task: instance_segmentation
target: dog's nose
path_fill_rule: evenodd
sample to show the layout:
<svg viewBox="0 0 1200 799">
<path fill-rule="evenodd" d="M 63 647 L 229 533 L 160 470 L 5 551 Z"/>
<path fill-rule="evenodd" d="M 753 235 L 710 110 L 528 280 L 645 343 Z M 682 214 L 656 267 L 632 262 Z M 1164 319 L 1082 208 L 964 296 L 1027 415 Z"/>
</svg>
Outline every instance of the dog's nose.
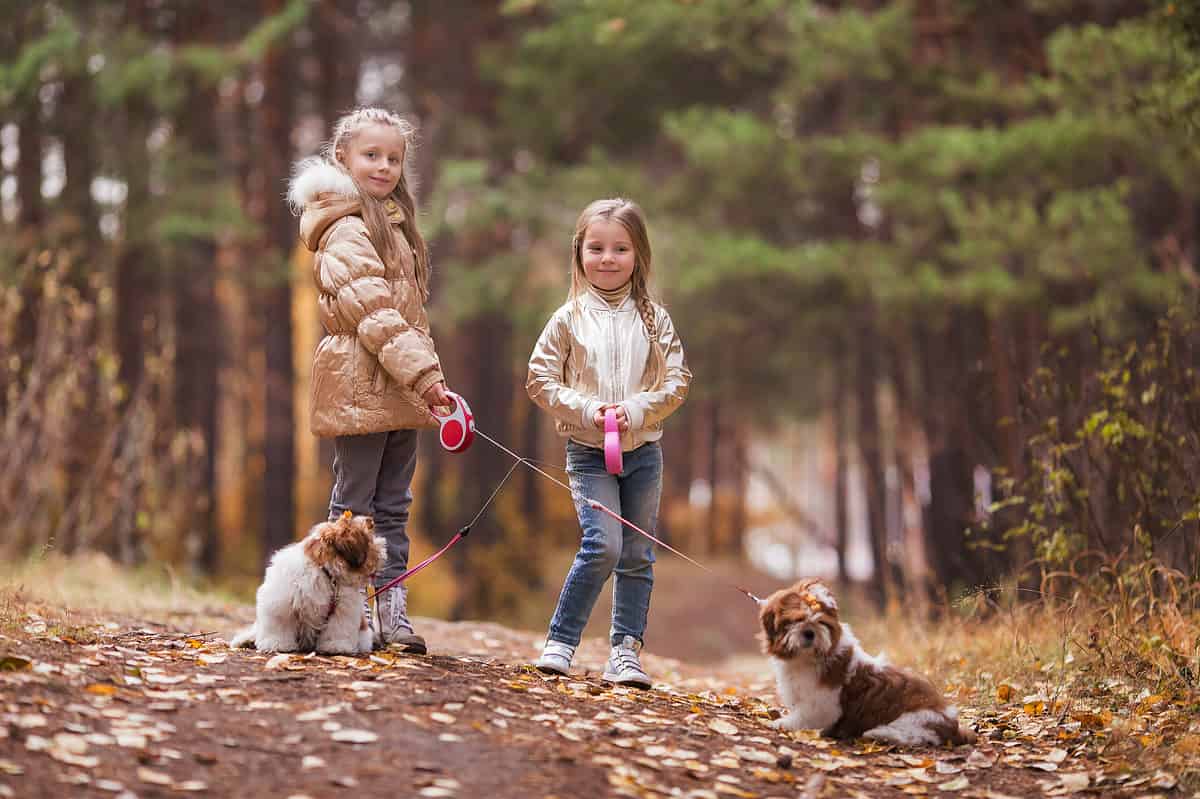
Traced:
<svg viewBox="0 0 1200 799">
<path fill-rule="evenodd" d="M 813 630 L 809 629 L 804 629 L 803 634 L 804 639 L 808 642 L 812 642 L 815 638 L 815 634 Z"/>
</svg>

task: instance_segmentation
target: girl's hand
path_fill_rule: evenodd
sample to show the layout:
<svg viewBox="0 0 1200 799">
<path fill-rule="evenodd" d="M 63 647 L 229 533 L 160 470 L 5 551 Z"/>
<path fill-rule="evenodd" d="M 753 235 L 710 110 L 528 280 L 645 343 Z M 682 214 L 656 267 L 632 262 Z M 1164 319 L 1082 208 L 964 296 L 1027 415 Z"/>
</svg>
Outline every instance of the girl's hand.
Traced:
<svg viewBox="0 0 1200 799">
<path fill-rule="evenodd" d="M 618 428 L 619 432 L 623 433 L 629 431 L 629 420 L 623 405 L 619 404 L 611 404 L 601 406 L 594 416 L 594 424 L 599 428 L 604 429 L 605 414 L 606 410 L 610 408 L 615 409 Z"/>
<path fill-rule="evenodd" d="M 422 399 L 431 410 L 438 407 L 451 405 L 451 401 L 446 392 L 446 387 L 444 382 L 438 382 L 424 392 Z"/>
</svg>

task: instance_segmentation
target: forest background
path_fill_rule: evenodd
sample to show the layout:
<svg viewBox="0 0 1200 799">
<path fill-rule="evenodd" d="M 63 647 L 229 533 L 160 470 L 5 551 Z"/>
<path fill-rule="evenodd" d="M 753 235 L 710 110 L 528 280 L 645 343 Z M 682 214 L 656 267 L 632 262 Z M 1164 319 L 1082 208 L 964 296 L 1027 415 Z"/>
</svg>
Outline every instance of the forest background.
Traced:
<svg viewBox="0 0 1200 799">
<path fill-rule="evenodd" d="M 595 197 L 632 196 L 647 210 L 655 252 L 655 284 L 682 334 L 695 380 L 687 405 L 667 425 L 662 534 L 674 545 L 711 563 L 748 559 L 781 580 L 825 562 L 831 577 L 858 581 L 880 606 L 953 607 L 963 596 L 986 608 L 1009 598 L 1136 590 L 1194 616 L 1200 567 L 1200 409 L 1196 320 L 1200 259 L 1200 6 L 1162 0 L 855 0 L 506 0 L 270 0 L 217 6 L 201 0 L 2 1 L 0 76 L 0 416 L 0 549 L 7 560 L 102 552 L 124 565 L 153 564 L 250 596 L 266 556 L 326 515 L 331 450 L 307 432 L 307 373 L 319 334 L 309 264 L 283 196 L 293 161 L 316 152 L 337 115 L 362 103 L 397 109 L 420 127 L 413 168 L 435 272 L 430 317 L 451 387 L 470 399 L 480 427 L 531 459 L 562 463 L 561 442 L 523 394 L 526 359 L 543 322 L 567 293 L 569 236 L 578 210 Z M 467 542 L 413 594 L 418 612 L 458 619 L 528 620 L 530 592 L 556 587 L 579 532 L 567 494 L 525 468 L 515 473 Z M 512 460 L 480 440 L 466 455 L 446 455 L 426 436 L 414 491 L 414 557 L 433 550 L 474 514 L 508 471 Z M 1151 630 L 1161 663 L 1194 681 L 1200 643 L 1189 625 Z"/>
</svg>

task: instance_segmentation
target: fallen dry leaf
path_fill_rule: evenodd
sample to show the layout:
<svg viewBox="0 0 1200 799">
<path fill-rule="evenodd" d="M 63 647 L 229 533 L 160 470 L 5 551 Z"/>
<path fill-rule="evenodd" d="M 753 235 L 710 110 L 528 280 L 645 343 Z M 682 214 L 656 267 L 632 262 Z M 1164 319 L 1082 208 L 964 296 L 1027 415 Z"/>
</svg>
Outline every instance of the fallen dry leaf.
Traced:
<svg viewBox="0 0 1200 799">
<path fill-rule="evenodd" d="M 938 790 L 949 791 L 959 791 L 969 787 L 970 783 L 966 776 L 960 776 L 955 779 L 937 786 Z"/>
<path fill-rule="evenodd" d="M 168 786 L 173 785 L 174 781 L 169 775 L 143 767 L 139 767 L 136 772 L 138 779 L 145 783 L 157 785 Z"/>
<path fill-rule="evenodd" d="M 1086 772 L 1078 772 L 1076 773 L 1067 773 L 1058 775 L 1063 789 L 1069 792 L 1075 792 L 1084 790 L 1088 788 L 1090 784 L 1090 775 Z"/>
<path fill-rule="evenodd" d="M 734 736 L 739 734 L 738 728 L 729 722 L 722 719 L 714 719 L 708 722 L 708 728 L 720 734 L 727 736 Z"/>
</svg>

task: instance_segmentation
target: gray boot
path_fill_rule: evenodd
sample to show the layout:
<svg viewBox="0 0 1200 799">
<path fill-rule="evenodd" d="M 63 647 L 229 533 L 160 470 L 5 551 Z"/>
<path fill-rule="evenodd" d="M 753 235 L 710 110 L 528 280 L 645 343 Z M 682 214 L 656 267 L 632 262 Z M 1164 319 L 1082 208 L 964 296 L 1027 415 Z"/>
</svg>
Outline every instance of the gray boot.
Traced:
<svg viewBox="0 0 1200 799">
<path fill-rule="evenodd" d="M 378 648 L 392 647 L 404 652 L 416 654 L 425 654 L 427 650 L 425 639 L 415 633 L 407 613 L 407 588 L 402 584 L 392 588 L 376 597 L 376 610 L 372 618 L 374 635 L 374 645 Z"/>
</svg>

